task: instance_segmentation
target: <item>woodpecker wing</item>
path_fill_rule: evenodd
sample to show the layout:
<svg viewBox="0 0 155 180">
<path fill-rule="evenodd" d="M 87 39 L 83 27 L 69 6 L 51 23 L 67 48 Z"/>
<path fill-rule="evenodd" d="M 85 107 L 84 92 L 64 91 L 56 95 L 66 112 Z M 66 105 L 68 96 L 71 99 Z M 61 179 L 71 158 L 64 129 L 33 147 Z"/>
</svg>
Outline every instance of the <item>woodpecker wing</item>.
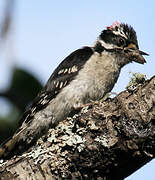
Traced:
<svg viewBox="0 0 155 180">
<path fill-rule="evenodd" d="M 36 97 L 28 111 L 26 111 L 20 121 L 20 125 L 24 120 L 27 124 L 31 118 L 32 119 L 34 114 L 39 111 L 45 108 L 51 100 L 55 98 L 58 93 L 74 79 L 87 60 L 88 60 L 93 53 L 93 50 L 89 47 L 84 47 L 82 48 L 77 50 L 72 53 L 62 61 L 52 74 L 48 81 L 47 82 L 44 88 L 37 97 Z"/>
<path fill-rule="evenodd" d="M 58 92 L 64 87 L 67 85 L 73 80 L 85 63 L 90 57 L 93 53 L 93 50 L 89 47 L 84 47 L 81 49 L 79 49 L 70 54 L 70 55 L 63 60 L 55 70 L 49 79 L 45 87 L 46 92 L 47 91 L 51 91 L 54 92 L 54 91 Z"/>
<path fill-rule="evenodd" d="M 93 53 L 93 50 L 89 47 L 84 47 L 81 49 L 79 49 L 70 54 L 70 55 L 63 60 L 55 70 L 49 79 L 43 90 L 42 90 L 34 100 L 32 104 L 29 109 L 25 112 L 20 121 L 18 130 L 16 132 L 13 137 L 10 138 L 6 141 L 0 145 L 0 157 L 5 155 L 14 148 L 15 145 L 18 140 L 20 134 L 27 128 L 28 124 L 32 122 L 34 117 L 35 113 L 45 108 L 53 98 L 55 98 L 58 93 L 74 79 L 87 60 L 90 58 Z"/>
</svg>

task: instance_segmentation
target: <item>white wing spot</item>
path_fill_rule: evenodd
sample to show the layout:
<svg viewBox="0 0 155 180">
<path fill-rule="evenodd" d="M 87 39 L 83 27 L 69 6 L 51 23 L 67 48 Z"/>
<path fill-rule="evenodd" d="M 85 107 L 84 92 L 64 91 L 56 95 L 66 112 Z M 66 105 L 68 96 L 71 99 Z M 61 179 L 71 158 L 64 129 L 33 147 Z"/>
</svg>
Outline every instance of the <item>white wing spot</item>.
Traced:
<svg viewBox="0 0 155 180">
<path fill-rule="evenodd" d="M 57 73 L 60 74 L 64 73 L 64 69 L 62 69 Z"/>
<path fill-rule="evenodd" d="M 59 85 L 59 81 L 57 81 L 56 86 L 57 88 Z"/>
<path fill-rule="evenodd" d="M 61 89 L 63 86 L 63 82 L 61 82 L 59 88 Z"/>
<path fill-rule="evenodd" d="M 78 71 L 77 67 L 74 65 L 71 70 L 71 72 L 74 72 Z"/>
<path fill-rule="evenodd" d="M 45 95 L 44 98 L 45 99 L 49 96 Z"/>
<path fill-rule="evenodd" d="M 65 81 L 64 83 L 64 87 L 66 85 L 68 81 Z"/>
<path fill-rule="evenodd" d="M 31 113 L 33 113 L 36 109 L 36 107 L 35 107 L 31 109 Z"/>
<path fill-rule="evenodd" d="M 71 68 L 68 69 L 68 74 L 72 73 L 71 72 Z"/>
<path fill-rule="evenodd" d="M 64 73 L 68 72 L 68 71 L 67 67 L 64 71 Z"/>
<path fill-rule="evenodd" d="M 49 101 L 45 100 L 44 100 L 40 103 L 43 105 L 47 103 Z"/>
</svg>

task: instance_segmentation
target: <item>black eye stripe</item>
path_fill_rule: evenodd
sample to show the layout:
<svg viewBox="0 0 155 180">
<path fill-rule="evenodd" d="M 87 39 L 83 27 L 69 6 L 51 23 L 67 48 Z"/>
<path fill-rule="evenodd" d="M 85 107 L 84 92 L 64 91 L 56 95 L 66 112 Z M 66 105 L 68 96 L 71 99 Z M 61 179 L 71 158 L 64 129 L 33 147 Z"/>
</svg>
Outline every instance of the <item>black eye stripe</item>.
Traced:
<svg viewBox="0 0 155 180">
<path fill-rule="evenodd" d="M 119 35 L 114 34 L 112 31 L 107 31 L 109 30 L 105 31 L 100 35 L 100 38 L 106 43 L 113 44 L 119 46 L 123 46 L 121 45 L 126 46 L 127 42 L 127 40 L 123 37 Z"/>
</svg>

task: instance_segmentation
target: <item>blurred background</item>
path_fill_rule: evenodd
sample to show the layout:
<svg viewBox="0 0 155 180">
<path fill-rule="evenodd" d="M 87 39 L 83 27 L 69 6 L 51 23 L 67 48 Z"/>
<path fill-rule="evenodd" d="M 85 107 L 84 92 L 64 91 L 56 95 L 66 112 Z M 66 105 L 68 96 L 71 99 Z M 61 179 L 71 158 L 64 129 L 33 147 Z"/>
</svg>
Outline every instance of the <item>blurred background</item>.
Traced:
<svg viewBox="0 0 155 180">
<path fill-rule="evenodd" d="M 130 72 L 139 72 L 145 74 L 149 78 L 155 75 L 155 45 L 154 47 L 155 38 L 154 34 L 155 30 L 155 1 L 136 1 L 132 0 L 128 1 L 119 0 L 106 2 L 102 0 L 91 1 L 87 0 L 72 1 L 48 0 L 44 1 L 38 0 L 1 0 L 0 3 L 0 142 L 12 135 L 18 126 L 18 121 L 31 102 L 44 85 L 57 65 L 68 55 L 73 51 L 83 46 L 92 45 L 101 31 L 115 21 L 124 22 L 133 26 L 137 33 L 140 49 L 150 54 L 150 56 L 146 58 L 148 64 L 142 65 L 133 63 L 123 68 L 118 82 L 112 91 L 118 93 L 125 89 L 131 77 Z M 127 178 L 127 180 L 154 180 L 153 170 L 155 170 L 155 160 L 153 160 L 135 173 Z"/>
</svg>

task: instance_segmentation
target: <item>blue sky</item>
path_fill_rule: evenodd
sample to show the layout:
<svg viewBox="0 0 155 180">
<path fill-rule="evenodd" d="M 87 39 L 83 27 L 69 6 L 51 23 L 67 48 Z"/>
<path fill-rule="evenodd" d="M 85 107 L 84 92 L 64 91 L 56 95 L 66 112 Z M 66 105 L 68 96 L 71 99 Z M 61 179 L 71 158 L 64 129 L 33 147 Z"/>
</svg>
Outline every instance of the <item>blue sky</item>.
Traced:
<svg viewBox="0 0 155 180">
<path fill-rule="evenodd" d="M 74 1 L 68 0 L 64 1 L 60 0 L 54 1 L 48 0 L 44 1 L 40 0 L 17 0 L 12 34 L 5 46 L 0 52 L 1 59 L 0 64 L 1 73 L 0 80 L 1 88 L 6 87 L 10 77 L 10 69 L 15 64 L 20 67 L 25 68 L 36 75 L 44 85 L 51 73 L 62 60 L 74 50 L 86 45 L 92 45 L 101 31 L 107 26 L 111 25 L 115 20 L 127 23 L 133 26 L 137 33 L 140 49 L 149 53 L 151 55 L 145 59 L 147 59 L 147 64 L 143 65 L 132 63 L 123 68 L 118 82 L 112 92 L 119 92 L 124 90 L 130 78 L 129 72 L 140 72 L 146 74 L 148 78 L 155 74 L 155 45 L 154 47 L 155 37 L 154 33 L 155 31 L 155 1 L 152 0 L 148 1 L 138 1 L 132 0 L 128 1 L 120 0 L 107 2 L 102 0 L 90 1 L 92 0 L 82 0 Z M 153 170 L 155 170 L 155 160 L 154 160 L 128 178 L 126 180 L 147 180 L 145 179 L 153 180 Z M 1 9 L 3 4 L 1 0 L 0 5 Z"/>
</svg>

